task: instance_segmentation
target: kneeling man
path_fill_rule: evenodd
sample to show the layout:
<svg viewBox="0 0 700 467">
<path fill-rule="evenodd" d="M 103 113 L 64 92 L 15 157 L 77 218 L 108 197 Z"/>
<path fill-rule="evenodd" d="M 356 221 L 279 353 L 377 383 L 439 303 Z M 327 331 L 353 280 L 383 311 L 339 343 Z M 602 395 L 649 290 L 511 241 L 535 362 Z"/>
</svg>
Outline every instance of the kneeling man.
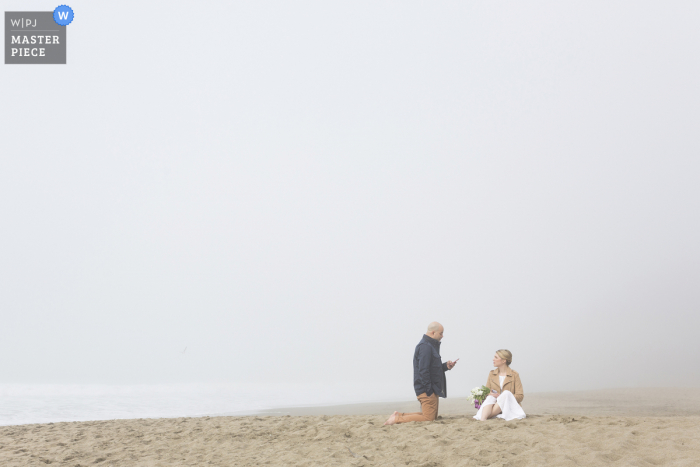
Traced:
<svg viewBox="0 0 700 467">
<path fill-rule="evenodd" d="M 440 323 L 434 322 L 429 325 L 426 333 L 416 347 L 413 360 L 414 372 L 414 388 L 418 399 L 421 404 L 421 412 L 409 413 L 400 413 L 395 411 L 383 425 L 390 425 L 413 421 L 432 421 L 437 418 L 439 397 L 446 398 L 446 381 L 445 372 L 452 369 L 458 361 L 442 363 L 440 352 L 440 342 L 443 337 L 444 329 Z"/>
</svg>

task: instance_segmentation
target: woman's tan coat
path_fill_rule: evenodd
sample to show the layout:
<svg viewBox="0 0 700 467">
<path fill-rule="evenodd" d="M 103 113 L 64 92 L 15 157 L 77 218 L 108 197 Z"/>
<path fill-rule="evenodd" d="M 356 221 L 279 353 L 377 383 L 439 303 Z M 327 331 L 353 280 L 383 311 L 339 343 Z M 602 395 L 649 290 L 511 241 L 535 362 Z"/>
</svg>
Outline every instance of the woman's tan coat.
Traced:
<svg viewBox="0 0 700 467">
<path fill-rule="evenodd" d="M 502 390 L 501 387 L 499 377 L 499 371 L 497 368 L 490 372 L 489 373 L 486 385 L 489 389 L 494 389 L 500 393 L 506 390 L 510 391 L 514 396 L 518 403 L 521 404 L 524 397 L 523 389 L 518 372 L 507 366 L 507 375 L 504 381 Z"/>
</svg>

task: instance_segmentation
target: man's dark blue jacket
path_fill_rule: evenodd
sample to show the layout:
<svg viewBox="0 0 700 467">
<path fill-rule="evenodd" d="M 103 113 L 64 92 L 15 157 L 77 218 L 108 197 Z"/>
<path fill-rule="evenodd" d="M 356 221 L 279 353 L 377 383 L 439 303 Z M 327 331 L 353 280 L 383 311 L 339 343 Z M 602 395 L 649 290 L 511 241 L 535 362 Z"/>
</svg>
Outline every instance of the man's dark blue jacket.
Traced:
<svg viewBox="0 0 700 467">
<path fill-rule="evenodd" d="M 447 371 L 447 363 L 442 363 L 439 351 L 440 347 L 440 341 L 434 339 L 425 334 L 422 339 L 416 347 L 413 360 L 414 372 L 414 388 L 417 396 L 424 393 L 429 396 L 435 393 L 444 398 L 446 397 L 446 382 L 445 371 Z"/>
</svg>

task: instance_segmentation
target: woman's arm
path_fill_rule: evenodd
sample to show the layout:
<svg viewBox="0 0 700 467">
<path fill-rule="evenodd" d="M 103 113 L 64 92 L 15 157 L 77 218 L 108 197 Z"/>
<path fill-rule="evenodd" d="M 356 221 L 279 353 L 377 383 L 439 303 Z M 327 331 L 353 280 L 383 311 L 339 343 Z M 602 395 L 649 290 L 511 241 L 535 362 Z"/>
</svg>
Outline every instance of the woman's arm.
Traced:
<svg viewBox="0 0 700 467">
<path fill-rule="evenodd" d="M 524 398 L 524 394 L 522 385 L 520 379 L 519 375 L 517 375 L 514 379 L 514 389 L 515 391 L 514 396 L 519 405 L 520 404 Z"/>
<path fill-rule="evenodd" d="M 500 395 L 500 390 L 501 390 L 500 386 L 494 384 L 491 378 L 491 374 L 489 371 L 489 375 L 487 377 L 487 381 L 485 385 L 487 387 L 491 390 L 495 389 Z M 493 395 L 493 392 L 489 394 Z"/>
</svg>

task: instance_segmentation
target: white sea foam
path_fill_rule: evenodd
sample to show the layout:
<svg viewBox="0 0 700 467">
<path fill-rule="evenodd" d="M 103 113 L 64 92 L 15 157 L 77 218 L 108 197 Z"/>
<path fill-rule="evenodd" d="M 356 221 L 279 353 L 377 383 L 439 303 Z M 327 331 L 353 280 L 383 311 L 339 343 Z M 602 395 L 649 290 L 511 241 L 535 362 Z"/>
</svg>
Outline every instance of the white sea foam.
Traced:
<svg viewBox="0 0 700 467">
<path fill-rule="evenodd" d="M 250 414 L 264 410 L 282 407 L 313 405 L 327 405 L 380 400 L 394 400 L 403 396 L 389 390 L 378 393 L 359 386 L 337 385 L 320 386 L 316 385 L 273 384 L 259 385 L 213 384 L 133 385 L 67 385 L 45 384 L 0 384 L 0 425 L 11 425 L 54 422 L 144 418 L 161 418 L 190 416 Z"/>
</svg>

